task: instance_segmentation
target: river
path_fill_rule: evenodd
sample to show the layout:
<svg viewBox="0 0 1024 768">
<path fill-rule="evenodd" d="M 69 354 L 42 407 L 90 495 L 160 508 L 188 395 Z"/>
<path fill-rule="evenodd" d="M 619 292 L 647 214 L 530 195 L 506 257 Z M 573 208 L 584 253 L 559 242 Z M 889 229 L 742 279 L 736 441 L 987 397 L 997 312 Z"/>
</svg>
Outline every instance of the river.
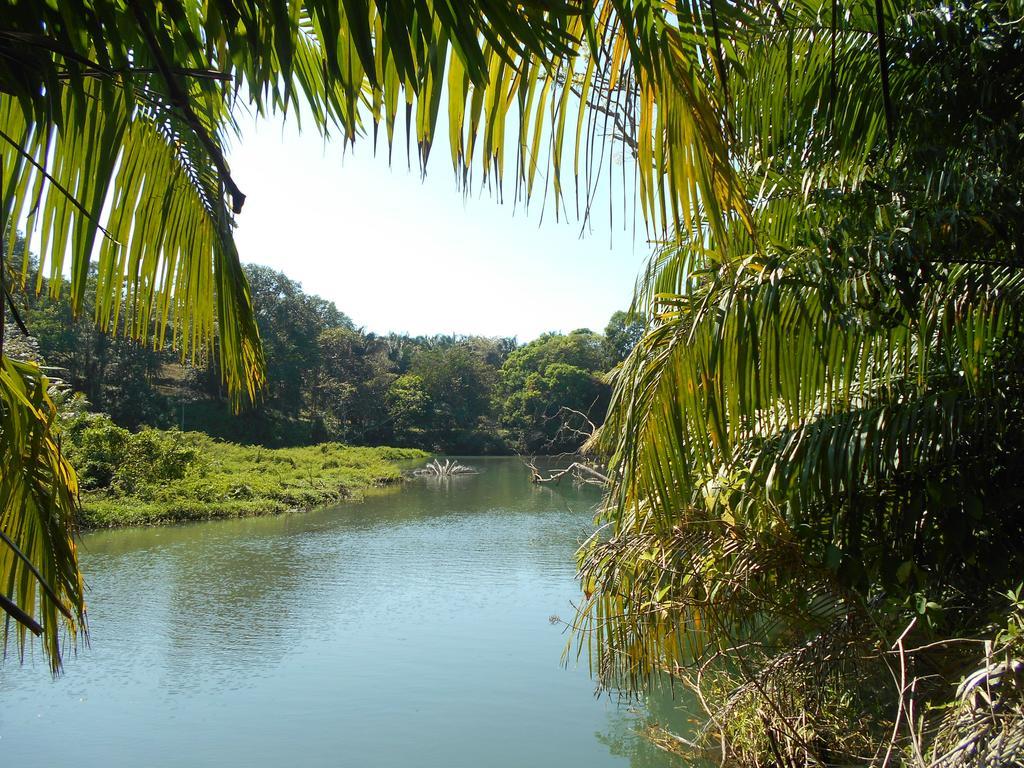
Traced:
<svg viewBox="0 0 1024 768">
<path fill-rule="evenodd" d="M 676 764 L 636 733 L 655 711 L 671 719 L 680 715 L 666 695 L 646 707 L 596 696 L 585 663 L 561 665 L 565 628 L 580 590 L 574 579 L 573 550 L 590 529 L 597 490 L 533 486 L 521 463 L 513 459 L 464 459 L 482 472 L 449 480 L 421 479 L 358 502 L 302 514 L 171 527 L 96 532 L 83 536 L 81 561 L 89 589 L 90 644 L 67 658 L 63 676 L 51 680 L 44 658 L 8 659 L 0 669 L 0 753 L 3 765 L 89 768 L 93 766 L 246 766 L 367 766 L 423 768 L 563 766 L 657 768 Z"/>
</svg>

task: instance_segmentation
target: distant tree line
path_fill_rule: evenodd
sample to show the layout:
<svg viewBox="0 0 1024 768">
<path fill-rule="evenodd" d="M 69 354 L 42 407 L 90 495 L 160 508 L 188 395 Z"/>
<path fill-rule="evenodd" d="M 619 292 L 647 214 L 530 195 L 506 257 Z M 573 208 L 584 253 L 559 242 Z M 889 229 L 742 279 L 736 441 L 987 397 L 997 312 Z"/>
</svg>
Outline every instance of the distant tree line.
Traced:
<svg viewBox="0 0 1024 768">
<path fill-rule="evenodd" d="M 263 266 L 246 266 L 266 358 L 269 387 L 259 405 L 234 416 L 212 357 L 183 364 L 173 350 L 159 350 L 98 332 L 93 321 L 92 290 L 75 320 L 67 301 L 53 302 L 30 294 L 16 297 L 21 317 L 35 340 L 39 356 L 75 390 L 83 393 L 94 410 L 109 414 L 117 424 L 132 429 L 147 425 L 200 431 L 237 442 L 282 446 L 331 441 L 367 445 L 391 445 L 454 453 L 556 453 L 576 450 L 606 411 L 610 389 L 605 375 L 627 355 L 644 329 L 624 312 L 614 313 L 602 335 L 583 328 L 567 334 L 550 333 L 522 346 L 512 338 L 446 335 L 431 336 L 379 335 L 362 330 L 330 301 L 308 293 L 286 275 Z"/>
</svg>

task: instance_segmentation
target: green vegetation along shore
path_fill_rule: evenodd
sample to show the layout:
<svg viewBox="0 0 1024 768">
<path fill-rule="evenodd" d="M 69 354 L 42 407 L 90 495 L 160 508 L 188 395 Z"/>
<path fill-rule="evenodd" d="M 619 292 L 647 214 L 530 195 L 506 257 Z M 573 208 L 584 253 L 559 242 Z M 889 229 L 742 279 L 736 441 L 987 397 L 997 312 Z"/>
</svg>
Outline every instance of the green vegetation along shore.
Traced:
<svg viewBox="0 0 1024 768">
<path fill-rule="evenodd" d="M 566 333 L 547 333 L 523 345 L 515 339 L 478 336 L 438 336 L 378 335 L 360 328 L 332 302 L 303 290 L 299 283 L 266 267 L 246 264 L 244 271 L 252 293 L 269 382 L 259 401 L 248 405 L 244 418 L 235 418 L 214 356 L 200 356 L 184 366 L 178 350 L 160 350 L 102 332 L 94 322 L 99 274 L 95 266 L 89 271 L 84 302 L 76 319 L 67 296 L 55 302 L 32 291 L 16 291 L 12 299 L 32 336 L 26 341 L 11 319 L 4 348 L 8 357 L 41 362 L 53 368 L 67 385 L 86 396 L 93 410 L 108 414 L 117 425 L 134 430 L 145 426 L 198 431 L 232 442 L 278 448 L 327 442 L 412 447 L 440 454 L 551 454 L 577 450 L 593 426 L 601 424 L 611 390 L 607 377 L 639 340 L 645 324 L 624 311 L 614 313 L 601 333 L 582 328 Z M 25 239 L 15 233 L 11 260 L 18 274 L 25 257 Z M 38 272 L 39 257 L 29 254 L 28 271 Z"/>
<path fill-rule="evenodd" d="M 399 481 L 402 473 L 397 461 L 419 459 L 429 455 L 416 449 L 352 447 L 332 442 L 301 448 L 268 449 L 219 441 L 201 433 L 146 429 L 133 433 L 119 427 L 103 415 L 83 413 L 71 418 L 65 427 L 66 448 L 79 471 L 82 504 L 81 527 L 89 528 L 160 524 L 220 518 L 258 516 L 312 508 L 358 497 L 367 489 Z"/>
</svg>

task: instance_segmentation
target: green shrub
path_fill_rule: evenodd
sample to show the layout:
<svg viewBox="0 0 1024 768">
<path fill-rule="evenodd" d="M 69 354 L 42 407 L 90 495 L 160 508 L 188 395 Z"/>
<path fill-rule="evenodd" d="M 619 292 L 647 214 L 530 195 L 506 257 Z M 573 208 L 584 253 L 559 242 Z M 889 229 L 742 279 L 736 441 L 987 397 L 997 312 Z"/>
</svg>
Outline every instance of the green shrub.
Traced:
<svg viewBox="0 0 1024 768">
<path fill-rule="evenodd" d="M 110 486 L 118 469 L 123 461 L 131 433 L 115 425 L 108 417 L 98 414 L 83 414 L 68 421 L 62 428 L 63 447 L 69 460 L 77 470 L 81 487 L 86 490 L 106 488 Z"/>
<path fill-rule="evenodd" d="M 84 413 L 66 421 L 62 427 L 63 447 L 69 459 L 78 472 L 81 486 L 84 490 L 110 489 L 120 494 L 134 493 L 144 485 L 182 479 L 189 470 L 196 467 L 201 457 L 198 448 L 190 438 L 177 430 L 163 431 L 147 428 L 135 434 L 116 425 L 105 415 Z"/>
<path fill-rule="evenodd" d="M 200 457 L 198 449 L 187 441 L 184 435 L 177 430 L 163 431 L 147 428 L 129 436 L 120 463 L 110 484 L 119 493 L 131 493 L 142 484 L 184 479 L 187 471 Z"/>
</svg>

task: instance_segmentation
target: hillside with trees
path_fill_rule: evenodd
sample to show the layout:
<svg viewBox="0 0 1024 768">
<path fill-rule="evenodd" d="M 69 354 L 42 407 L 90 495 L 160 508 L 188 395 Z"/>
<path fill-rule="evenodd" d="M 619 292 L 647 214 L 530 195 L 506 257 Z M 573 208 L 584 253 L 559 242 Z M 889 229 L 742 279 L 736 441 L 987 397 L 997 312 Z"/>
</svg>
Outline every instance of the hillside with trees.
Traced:
<svg viewBox="0 0 1024 768">
<path fill-rule="evenodd" d="M 331 302 L 309 293 L 284 274 L 263 266 L 247 265 L 244 269 L 251 290 L 269 381 L 262 398 L 236 418 L 214 358 L 183 360 L 172 348 L 158 349 L 100 332 L 90 318 L 94 308 L 95 287 L 86 290 L 83 312 L 75 319 L 67 300 L 49 301 L 30 291 L 16 294 L 19 318 L 33 336 L 33 356 L 43 360 L 73 391 L 82 393 L 93 411 L 108 414 L 116 425 L 133 431 L 145 426 L 194 431 L 238 443 L 288 448 L 331 441 L 362 446 L 397 446 L 460 454 L 550 454 L 577 450 L 595 426 L 602 422 L 610 391 L 607 375 L 637 341 L 643 326 L 623 312 L 614 313 L 603 335 L 582 329 L 566 334 L 550 333 L 522 346 L 515 339 L 474 336 L 415 336 L 368 333 Z M 7 336 L 21 333 L 10 317 Z M 23 242 L 19 237 L 14 262 L 18 266 Z M 94 287 L 95 271 L 87 278 Z"/>
</svg>

